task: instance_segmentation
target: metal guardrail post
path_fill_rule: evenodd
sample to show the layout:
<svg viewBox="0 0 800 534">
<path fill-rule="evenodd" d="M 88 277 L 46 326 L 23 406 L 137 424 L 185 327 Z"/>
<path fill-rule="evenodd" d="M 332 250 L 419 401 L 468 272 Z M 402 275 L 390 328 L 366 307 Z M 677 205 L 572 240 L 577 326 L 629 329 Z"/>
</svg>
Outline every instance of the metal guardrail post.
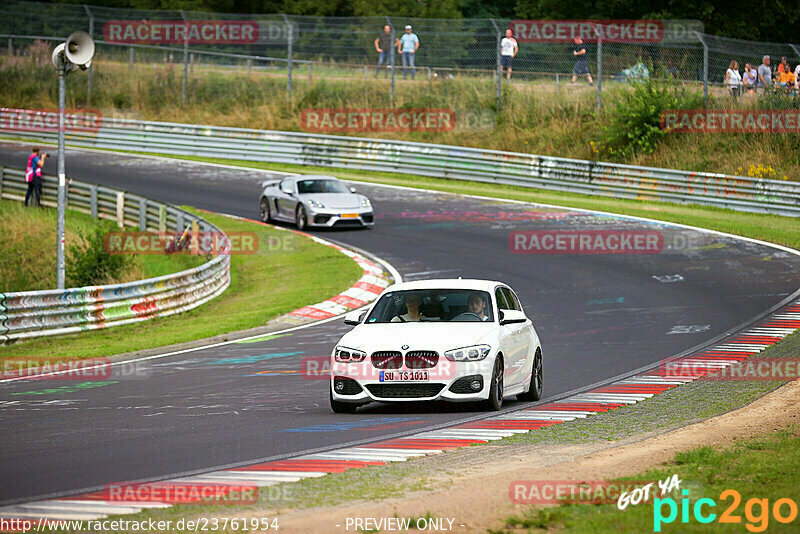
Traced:
<svg viewBox="0 0 800 534">
<path fill-rule="evenodd" d="M 91 63 L 88 68 L 87 77 L 87 96 L 86 101 L 87 107 L 90 103 L 91 98 L 92 84 L 93 66 Z M 94 18 L 88 6 L 84 4 L 83 6 L 89 18 L 89 34 L 94 40 Z"/>
<path fill-rule="evenodd" d="M 97 185 L 91 185 L 89 189 L 90 199 L 90 214 L 92 218 L 97 218 L 98 214 L 97 189 Z"/>
<path fill-rule="evenodd" d="M 167 220 L 166 206 L 163 204 L 159 204 L 159 217 L 158 230 L 163 233 L 166 232 Z"/>
<path fill-rule="evenodd" d="M 182 211 L 178 211 L 176 214 L 176 232 L 181 232 L 184 230 L 185 226 L 184 215 Z"/>
<path fill-rule="evenodd" d="M 282 15 L 287 25 L 287 97 L 289 102 L 291 102 L 292 92 L 292 66 L 293 44 L 293 29 L 291 23 L 286 15 Z"/>
<path fill-rule="evenodd" d="M 703 45 L 703 59 L 704 63 L 703 68 L 703 86 L 704 104 L 704 108 L 708 108 L 708 89 L 709 67 L 709 49 L 707 44 L 701 33 L 696 31 L 694 32 L 698 39 Z"/>
<path fill-rule="evenodd" d="M 139 230 L 144 233 L 147 229 L 147 200 L 144 198 L 139 198 Z"/>
<path fill-rule="evenodd" d="M 124 208 L 125 194 L 122 190 L 116 193 L 116 218 L 118 227 L 122 229 L 124 228 Z"/>
<path fill-rule="evenodd" d="M 3 180 L 5 172 L 5 168 L 2 166 L 0 166 L 0 198 L 2 198 Z"/>
<path fill-rule="evenodd" d="M 184 10 L 180 10 L 181 16 L 185 24 L 184 36 L 183 69 L 182 94 L 182 103 L 186 102 L 187 96 L 188 70 L 188 60 L 189 26 L 188 21 L 185 15 Z"/>
</svg>

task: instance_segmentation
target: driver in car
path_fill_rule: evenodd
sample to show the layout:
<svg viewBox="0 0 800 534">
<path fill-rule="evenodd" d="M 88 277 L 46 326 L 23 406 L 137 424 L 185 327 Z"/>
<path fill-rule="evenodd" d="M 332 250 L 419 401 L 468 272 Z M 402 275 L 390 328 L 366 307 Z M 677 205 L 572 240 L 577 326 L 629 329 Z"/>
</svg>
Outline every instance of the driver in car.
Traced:
<svg viewBox="0 0 800 534">
<path fill-rule="evenodd" d="M 475 293 L 471 293 L 468 299 L 468 308 L 469 312 L 479 317 L 481 321 L 485 321 L 490 320 L 486 312 L 486 303 L 481 295 Z"/>
<path fill-rule="evenodd" d="M 421 297 L 417 294 L 412 293 L 405 296 L 404 301 L 407 309 L 407 313 L 396 316 L 392 318 L 391 322 L 401 322 L 420 321 L 421 315 L 420 309 L 421 301 Z"/>
</svg>

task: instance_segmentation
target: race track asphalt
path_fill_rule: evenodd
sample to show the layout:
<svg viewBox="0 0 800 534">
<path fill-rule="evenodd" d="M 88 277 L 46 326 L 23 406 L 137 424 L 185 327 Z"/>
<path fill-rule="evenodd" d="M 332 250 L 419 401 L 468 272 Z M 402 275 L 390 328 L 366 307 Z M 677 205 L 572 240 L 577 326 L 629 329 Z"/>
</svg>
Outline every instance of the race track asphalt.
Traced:
<svg viewBox="0 0 800 534">
<path fill-rule="evenodd" d="M 668 226 L 568 210 L 355 183 L 375 204 L 376 226 L 370 230 L 314 231 L 321 237 L 364 249 L 393 264 L 406 280 L 460 276 L 503 280 L 517 291 L 543 342 L 545 399 L 653 363 L 707 341 L 763 312 L 796 290 L 800 281 L 800 257 L 762 245 Z M 327 355 L 347 327 L 337 320 L 262 342 L 231 344 L 140 362 L 137 378 L 82 383 L 70 380 L 0 382 L 0 426 L 2 433 L 0 472 L 0 503 L 94 488 L 113 482 L 160 478 L 254 460 L 297 455 L 311 450 L 398 433 L 410 433 L 481 414 L 473 405 L 434 404 L 370 405 L 351 415 L 333 415 L 328 408 L 328 382 L 303 376 L 303 358 Z M 68 150 L 67 176 L 119 188 L 167 202 L 257 219 L 260 183 L 274 174 L 107 153 Z M 522 254 L 511 251 L 509 233 L 519 230 L 660 231 L 665 248 L 659 254 Z M 0 142 L 0 165 L 23 167 L 27 151 L 26 146 Z M 47 173 L 55 173 L 55 157 L 48 162 Z M 509 401 L 510 410 L 521 404 Z"/>
</svg>

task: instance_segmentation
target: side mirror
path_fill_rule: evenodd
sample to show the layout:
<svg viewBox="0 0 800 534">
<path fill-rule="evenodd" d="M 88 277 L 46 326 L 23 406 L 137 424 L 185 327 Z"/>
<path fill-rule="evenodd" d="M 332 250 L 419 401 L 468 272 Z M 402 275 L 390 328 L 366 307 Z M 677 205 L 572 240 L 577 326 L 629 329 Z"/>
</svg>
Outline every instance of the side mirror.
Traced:
<svg viewBox="0 0 800 534">
<path fill-rule="evenodd" d="M 348 325 L 355 326 L 360 324 L 366 312 L 364 311 L 353 311 L 346 314 L 344 318 L 344 324 Z"/>
<path fill-rule="evenodd" d="M 349 186 L 349 189 L 351 193 L 355 193 L 357 192 L 356 188 L 351 186 L 350 188 Z"/>
<path fill-rule="evenodd" d="M 524 313 L 524 312 L 516 310 L 504 310 L 500 312 L 500 324 L 504 325 L 522 323 L 526 322 L 527 318 Z"/>
</svg>

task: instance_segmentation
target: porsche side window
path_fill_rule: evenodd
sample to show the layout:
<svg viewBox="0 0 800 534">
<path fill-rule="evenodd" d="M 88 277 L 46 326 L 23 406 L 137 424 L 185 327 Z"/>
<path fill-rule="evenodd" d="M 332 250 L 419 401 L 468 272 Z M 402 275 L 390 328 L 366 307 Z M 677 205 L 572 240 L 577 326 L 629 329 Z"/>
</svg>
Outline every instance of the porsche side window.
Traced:
<svg viewBox="0 0 800 534">
<path fill-rule="evenodd" d="M 281 182 L 280 187 L 280 188 L 283 193 L 290 194 L 294 191 L 292 185 L 291 180 L 286 179 Z"/>
</svg>

